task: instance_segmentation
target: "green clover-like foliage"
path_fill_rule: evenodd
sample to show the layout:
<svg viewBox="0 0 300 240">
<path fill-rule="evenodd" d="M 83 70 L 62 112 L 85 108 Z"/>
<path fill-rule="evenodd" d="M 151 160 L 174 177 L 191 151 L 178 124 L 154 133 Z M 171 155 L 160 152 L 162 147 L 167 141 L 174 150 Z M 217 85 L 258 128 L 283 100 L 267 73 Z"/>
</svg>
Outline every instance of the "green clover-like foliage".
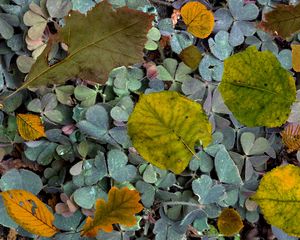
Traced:
<svg viewBox="0 0 300 240">
<path fill-rule="evenodd" d="M 224 61 L 224 71 L 222 81 L 219 88 L 225 103 L 232 112 L 239 122 L 250 127 L 259 126 L 275 127 L 283 124 L 287 119 L 291 110 L 290 107 L 295 100 L 296 92 L 295 82 L 291 74 L 283 68 L 278 60 L 271 52 L 267 51 L 260 52 L 254 47 L 248 47 L 245 51 L 235 54 Z"/>
</svg>

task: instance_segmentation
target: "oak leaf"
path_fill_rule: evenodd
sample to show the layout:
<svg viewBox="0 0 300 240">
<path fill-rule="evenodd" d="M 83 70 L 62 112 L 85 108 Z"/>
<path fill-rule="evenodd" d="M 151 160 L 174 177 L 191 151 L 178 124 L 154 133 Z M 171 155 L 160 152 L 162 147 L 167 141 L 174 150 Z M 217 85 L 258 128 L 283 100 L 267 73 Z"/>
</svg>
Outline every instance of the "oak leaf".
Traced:
<svg viewBox="0 0 300 240">
<path fill-rule="evenodd" d="M 208 37 L 211 33 L 213 29 L 214 25 L 214 17 L 212 12 L 206 8 L 206 6 L 199 2 L 187 2 L 181 9 L 181 15 L 184 22 L 187 26 L 187 31 L 191 33 L 195 36 L 200 38 L 204 38 Z"/>
<path fill-rule="evenodd" d="M 30 114 L 17 114 L 16 121 L 17 119 L 17 125 L 19 133 L 23 139 L 28 141 L 35 140 L 41 137 L 44 137 L 45 135 L 44 127 L 39 116 L 38 115 Z"/>
<path fill-rule="evenodd" d="M 281 36 L 283 38 L 288 38 L 293 34 L 299 31 L 300 29 L 300 4 L 296 5 L 297 6 L 289 5 L 277 4 L 273 10 L 264 14 L 263 20 L 258 26 L 264 30 L 265 31 L 272 33 L 272 34 Z"/>
<path fill-rule="evenodd" d="M 62 83 L 71 78 L 78 77 L 83 79 L 100 83 L 106 83 L 109 72 L 114 68 L 120 66 L 126 66 L 141 62 L 143 61 L 143 49 L 147 39 L 146 35 L 151 26 L 154 16 L 126 7 L 122 7 L 114 10 L 108 1 L 102 1 L 85 15 L 75 11 L 71 11 L 65 19 L 65 26 L 59 30 L 54 42 L 62 42 L 68 46 L 68 56 L 61 61 L 50 66 L 48 65 L 47 56 L 53 43 L 51 40 L 46 48 L 32 67 L 26 79 L 26 82 L 18 90 L 30 87 L 34 87 L 42 85 Z"/>
<path fill-rule="evenodd" d="M 299 226 L 300 212 L 300 167 L 299 167 L 290 164 L 278 167 L 269 172 L 265 174 L 261 181 L 258 189 L 254 196 L 251 197 L 251 199 L 258 203 L 262 211 L 264 217 L 268 223 L 276 227 L 281 229 L 289 235 L 292 236 L 300 237 L 300 224 Z"/>
<path fill-rule="evenodd" d="M 31 193 L 24 190 L 11 190 L 0 193 L 3 199 L 4 205 L 10 217 L 19 225 L 30 233 L 45 237 L 51 237 L 59 231 L 53 226 L 54 216 L 49 210 L 43 202 L 39 200 L 36 196 Z"/>
<path fill-rule="evenodd" d="M 290 72 L 283 68 L 277 58 L 269 51 L 259 52 L 254 45 L 243 51 L 235 54 L 226 59 L 224 63 L 224 70 L 222 80 L 219 86 L 219 90 L 223 98 L 226 105 L 240 123 L 249 127 L 261 126 L 274 127 L 281 126 L 288 118 L 292 105 L 296 98 L 296 90 L 295 81 Z"/>
<path fill-rule="evenodd" d="M 113 186 L 108 193 L 108 201 L 106 202 L 102 199 L 98 199 L 96 203 L 96 209 L 95 213 L 94 218 L 88 217 L 82 231 L 82 235 L 91 237 L 95 237 L 100 229 L 106 232 L 111 232 L 113 229 L 111 224 L 121 224 L 127 226 L 132 226 L 136 224 L 136 219 L 135 214 L 143 210 L 143 206 L 139 203 L 140 199 L 139 193 L 135 190 L 130 190 L 126 187 L 119 189 Z"/>
<path fill-rule="evenodd" d="M 167 169 L 172 171 L 177 174 L 181 173 L 186 167 L 194 155 L 194 148 L 196 143 L 201 141 L 205 147 L 211 142 L 211 126 L 200 104 L 185 97 L 176 92 L 170 91 L 163 91 L 165 92 L 152 93 L 141 96 L 130 117 L 128 123 L 128 133 L 132 140 L 134 146 L 145 160 L 162 169 Z"/>
</svg>

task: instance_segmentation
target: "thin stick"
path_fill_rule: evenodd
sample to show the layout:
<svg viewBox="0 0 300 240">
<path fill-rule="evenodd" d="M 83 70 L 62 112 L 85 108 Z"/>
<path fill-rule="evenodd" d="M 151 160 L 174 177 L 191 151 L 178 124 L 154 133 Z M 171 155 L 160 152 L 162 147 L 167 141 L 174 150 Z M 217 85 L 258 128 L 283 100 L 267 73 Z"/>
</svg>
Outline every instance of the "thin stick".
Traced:
<svg viewBox="0 0 300 240">
<path fill-rule="evenodd" d="M 165 202 L 161 203 L 165 206 L 176 205 L 183 205 L 187 206 L 196 207 L 200 209 L 204 208 L 204 206 L 200 204 L 198 204 L 187 202 L 174 201 L 170 202 Z"/>
</svg>

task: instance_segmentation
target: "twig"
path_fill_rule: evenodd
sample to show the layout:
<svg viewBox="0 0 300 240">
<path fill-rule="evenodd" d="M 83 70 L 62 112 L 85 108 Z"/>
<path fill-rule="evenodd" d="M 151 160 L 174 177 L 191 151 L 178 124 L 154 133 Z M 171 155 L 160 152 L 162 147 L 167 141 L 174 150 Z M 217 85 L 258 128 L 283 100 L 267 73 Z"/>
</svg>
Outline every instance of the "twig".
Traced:
<svg viewBox="0 0 300 240">
<path fill-rule="evenodd" d="M 160 0 L 150 0 L 150 2 L 158 4 L 172 7 L 172 3 L 170 3 Z"/>
</svg>

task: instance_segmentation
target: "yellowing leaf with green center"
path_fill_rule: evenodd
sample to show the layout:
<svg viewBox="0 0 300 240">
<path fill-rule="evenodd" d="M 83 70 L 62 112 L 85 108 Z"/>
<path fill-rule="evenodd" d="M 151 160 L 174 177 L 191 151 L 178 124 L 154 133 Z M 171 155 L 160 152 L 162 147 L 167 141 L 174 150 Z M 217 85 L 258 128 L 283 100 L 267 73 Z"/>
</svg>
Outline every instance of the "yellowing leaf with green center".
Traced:
<svg viewBox="0 0 300 240">
<path fill-rule="evenodd" d="M 168 91 L 148 94 L 141 96 L 130 117 L 128 123 L 128 133 L 132 140 L 134 146 L 144 159 L 162 169 L 167 169 L 172 171 L 177 174 L 181 173 L 186 167 L 194 154 L 194 147 L 197 142 L 201 141 L 205 147 L 211 142 L 211 126 L 207 118 L 202 109 L 201 105 L 183 96 L 176 92 Z"/>
<path fill-rule="evenodd" d="M 287 38 L 292 36 L 292 35 L 300 30 L 300 4 L 296 5 L 297 6 L 291 5 L 287 5 L 279 4 L 275 6 L 275 7 L 272 11 L 265 13 L 263 19 L 264 19 L 258 26 L 264 30 L 272 33 L 272 34 L 281 36 L 283 38 Z"/>
<path fill-rule="evenodd" d="M 54 216 L 49 210 L 44 203 L 39 200 L 36 196 L 31 193 L 24 190 L 10 190 L 1 193 L 4 203 L 7 212 L 12 219 L 23 228 L 29 232 L 40 236 L 47 237 L 51 237 L 59 231 L 53 224 Z"/>
<path fill-rule="evenodd" d="M 300 215 L 300 168 L 296 166 L 288 164 L 290 165 L 280 166 L 265 174 L 261 181 L 258 189 L 254 196 L 251 199 L 258 203 L 261 209 L 265 219 L 271 224 L 281 229 L 289 235 L 294 236 L 300 237 L 300 227 L 299 223 Z"/>
<path fill-rule="evenodd" d="M 296 98 L 296 92 L 295 81 L 290 73 L 282 67 L 280 63 L 274 55 L 269 51 L 259 52 L 254 45 L 253 47 L 249 47 L 244 51 L 233 55 L 225 60 L 224 65 L 224 70 L 222 80 L 219 86 L 220 91 L 225 103 L 230 110 L 241 124 L 247 125 L 248 127 L 261 126 L 274 127 L 281 126 L 287 119 L 291 110 L 291 106 Z"/>
<path fill-rule="evenodd" d="M 208 37 L 211 33 L 213 29 L 214 25 L 214 17 L 213 13 L 209 10 L 207 10 L 206 6 L 199 2 L 193 1 L 195 2 L 189 2 L 184 5 L 181 9 L 181 15 L 184 22 L 187 26 L 187 31 L 191 33 L 195 36 L 200 38 L 204 38 Z"/>
<path fill-rule="evenodd" d="M 30 114 L 18 114 L 16 119 L 17 121 L 17 125 L 19 133 L 23 139 L 27 140 L 28 141 L 35 140 L 41 137 L 44 137 L 45 135 L 44 127 L 39 116 L 38 115 Z"/>
<path fill-rule="evenodd" d="M 62 83 L 71 78 L 76 77 L 91 81 L 102 83 L 106 83 L 109 72 L 114 68 L 120 66 L 126 66 L 141 62 L 143 61 L 143 49 L 147 39 L 146 35 L 152 24 L 151 24 L 154 17 L 142 12 L 124 7 L 114 10 L 106 0 L 98 4 L 90 11 L 85 15 L 75 11 L 71 11 L 65 19 L 65 26 L 58 31 L 58 35 L 56 41 L 64 43 L 68 45 L 68 56 L 61 61 L 53 65 L 49 66 L 46 59 L 51 46 L 50 42 L 44 51 L 38 58 L 36 62 L 32 67 L 22 88 L 58 83 Z"/>
<path fill-rule="evenodd" d="M 240 232 L 243 227 L 243 223 L 239 214 L 235 209 L 230 208 L 227 208 L 223 209 L 219 217 L 217 222 L 218 228 L 221 234 L 222 234 L 225 236 L 233 236 L 238 233 Z"/>
<path fill-rule="evenodd" d="M 98 199 L 96 203 L 96 209 L 95 213 L 94 218 L 88 217 L 82 231 L 82 235 L 91 237 L 95 237 L 100 229 L 104 230 L 106 232 L 111 232 L 113 229 L 111 224 L 121 224 L 129 227 L 135 225 L 137 221 L 135 215 L 137 213 L 143 210 L 143 206 L 139 203 L 140 199 L 139 193 L 135 190 L 130 190 L 126 187 L 119 189 L 113 186 L 108 193 L 108 201 L 106 202 L 102 199 Z"/>
</svg>

